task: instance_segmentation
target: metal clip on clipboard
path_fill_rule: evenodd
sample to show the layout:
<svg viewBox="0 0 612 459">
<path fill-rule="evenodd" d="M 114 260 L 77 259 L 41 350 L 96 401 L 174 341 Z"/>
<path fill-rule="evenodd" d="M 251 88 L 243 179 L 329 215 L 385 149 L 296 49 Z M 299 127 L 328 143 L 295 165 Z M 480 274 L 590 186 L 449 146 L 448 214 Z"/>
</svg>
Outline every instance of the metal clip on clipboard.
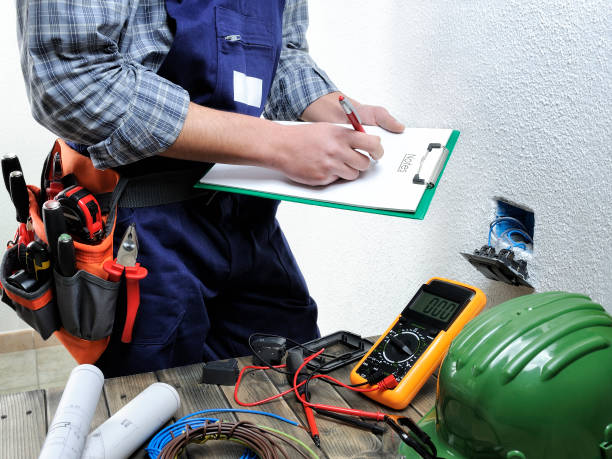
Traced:
<svg viewBox="0 0 612 459">
<path fill-rule="evenodd" d="M 448 149 L 439 143 L 430 143 L 425 154 L 422 158 L 418 170 L 413 179 L 413 184 L 425 184 L 429 188 L 433 188 L 439 177 L 448 156 Z M 438 154 L 437 150 L 441 150 L 435 165 L 433 168 L 429 177 L 421 176 L 422 170 L 426 160 L 435 149 Z"/>
</svg>

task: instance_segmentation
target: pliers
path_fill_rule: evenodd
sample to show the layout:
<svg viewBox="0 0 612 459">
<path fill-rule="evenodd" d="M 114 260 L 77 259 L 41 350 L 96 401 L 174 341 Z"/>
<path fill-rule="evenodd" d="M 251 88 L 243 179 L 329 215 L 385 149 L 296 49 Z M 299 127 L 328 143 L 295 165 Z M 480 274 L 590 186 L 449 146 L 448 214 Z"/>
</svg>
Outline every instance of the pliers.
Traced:
<svg viewBox="0 0 612 459">
<path fill-rule="evenodd" d="M 144 279 L 148 273 L 147 269 L 141 266 L 136 261 L 138 253 L 138 241 L 135 228 L 135 224 L 131 224 L 127 229 L 123 237 L 118 251 L 117 256 L 114 260 L 108 260 L 104 262 L 103 268 L 109 275 L 109 281 L 118 282 L 124 273 L 126 278 L 127 300 L 127 310 L 125 323 L 121 338 L 122 343 L 130 343 L 132 339 L 132 333 L 134 324 L 138 310 L 140 301 L 139 280 Z"/>
</svg>

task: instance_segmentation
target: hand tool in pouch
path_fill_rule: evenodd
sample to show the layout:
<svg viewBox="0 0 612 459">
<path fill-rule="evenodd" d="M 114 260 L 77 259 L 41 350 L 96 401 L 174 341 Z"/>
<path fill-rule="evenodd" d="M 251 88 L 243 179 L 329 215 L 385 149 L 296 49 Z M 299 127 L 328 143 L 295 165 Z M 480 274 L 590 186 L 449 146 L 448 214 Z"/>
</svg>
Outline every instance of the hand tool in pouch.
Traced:
<svg viewBox="0 0 612 459">
<path fill-rule="evenodd" d="M 56 198 L 61 204 L 68 227 L 71 233 L 82 239 L 83 242 L 89 244 L 97 244 L 101 242 L 104 230 L 103 225 L 100 206 L 93 194 L 86 189 L 78 185 L 74 185 L 64 189 L 57 194 Z"/>
<path fill-rule="evenodd" d="M 19 223 L 18 234 L 18 242 L 25 245 L 34 240 L 34 235 L 31 221 L 29 219 L 29 195 L 23 174 L 21 171 L 17 170 L 9 173 L 9 186 L 11 199 L 16 209 L 16 219 Z"/>
<path fill-rule="evenodd" d="M 138 243 L 135 225 L 131 224 L 127 229 L 123 237 L 115 260 L 108 260 L 104 263 L 103 268 L 109 275 L 109 281 L 118 282 L 125 271 L 127 295 L 127 307 L 126 318 L 121 340 L 124 343 L 130 343 L 132 339 L 132 332 L 140 301 L 139 285 L 139 281 L 147 276 L 148 270 L 136 262 L 138 251 Z"/>
<path fill-rule="evenodd" d="M 45 191 L 46 191 L 47 199 L 54 199 L 64 188 L 62 181 L 63 170 L 62 167 L 61 155 L 59 151 L 54 153 L 50 160 L 49 165 L 50 165 L 49 169 L 48 184 Z"/>
<path fill-rule="evenodd" d="M 24 268 L 16 271 L 7 278 L 7 282 L 17 288 L 26 292 L 33 292 L 40 288 L 51 276 L 51 263 L 48 250 L 45 244 L 40 241 L 32 241 L 26 246 L 21 244 L 24 248 L 24 259 L 20 261 Z"/>
<path fill-rule="evenodd" d="M 67 228 L 65 219 L 61 204 L 56 200 L 49 200 L 44 203 L 42 208 L 43 220 L 48 243 L 49 245 L 52 262 L 57 266 L 58 254 L 58 237 L 62 234 L 67 232 Z"/>
<path fill-rule="evenodd" d="M 57 257 L 57 269 L 64 277 L 71 277 L 75 275 L 77 271 L 76 267 L 75 252 L 73 240 L 69 234 L 63 233 L 58 237 L 57 244 L 57 248 L 58 252 Z"/>
<path fill-rule="evenodd" d="M 21 165 L 19 160 L 17 156 L 13 154 L 4 154 L 1 160 L 1 165 L 4 182 L 8 193 L 10 194 L 10 188 L 9 177 L 11 172 L 16 171 L 22 171 Z"/>
</svg>

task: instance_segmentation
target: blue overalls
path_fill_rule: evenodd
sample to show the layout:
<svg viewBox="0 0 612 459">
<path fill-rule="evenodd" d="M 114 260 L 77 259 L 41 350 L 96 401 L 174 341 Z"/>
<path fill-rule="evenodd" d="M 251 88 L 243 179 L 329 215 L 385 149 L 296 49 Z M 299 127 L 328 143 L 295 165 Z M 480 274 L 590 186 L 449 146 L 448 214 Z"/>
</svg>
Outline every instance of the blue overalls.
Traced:
<svg viewBox="0 0 612 459">
<path fill-rule="evenodd" d="M 276 333 L 301 342 L 317 337 L 317 309 L 275 217 L 278 201 L 226 193 L 217 193 L 212 199 L 205 197 L 167 205 L 132 209 L 119 209 L 115 234 L 115 252 L 125 230 L 130 223 L 135 223 L 139 242 L 138 261 L 149 270 L 148 277 L 140 281 L 141 301 L 131 344 L 122 344 L 115 332 L 108 348 L 96 364 L 110 377 L 250 354 L 246 339 L 254 332 Z M 187 89 L 193 102 L 215 108 L 256 116 L 261 115 L 275 72 L 281 48 L 283 0 L 165 0 L 168 14 L 175 27 L 174 42 L 159 74 Z"/>
</svg>

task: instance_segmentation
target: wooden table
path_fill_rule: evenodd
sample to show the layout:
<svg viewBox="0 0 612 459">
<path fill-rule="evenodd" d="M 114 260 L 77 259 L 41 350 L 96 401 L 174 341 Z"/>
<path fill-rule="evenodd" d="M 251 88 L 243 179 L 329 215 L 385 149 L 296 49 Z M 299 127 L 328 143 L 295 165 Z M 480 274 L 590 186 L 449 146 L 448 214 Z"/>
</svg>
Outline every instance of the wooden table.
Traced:
<svg viewBox="0 0 612 459">
<path fill-rule="evenodd" d="M 176 388 L 181 398 L 181 406 L 176 415 L 177 419 L 191 412 L 214 408 L 240 408 L 233 398 L 234 387 L 200 384 L 202 363 L 188 366 L 106 380 L 91 428 L 93 430 L 151 384 L 158 381 L 170 384 Z M 52 419 L 60 399 L 63 388 L 58 388 L 0 395 L 0 458 L 36 458 L 45 439 L 47 428 Z M 399 438 L 388 429 L 384 435 L 378 436 L 370 433 L 321 416 L 316 417 L 321 436 L 321 450 L 316 449 L 307 432 L 272 418 L 247 414 L 224 413 L 218 417 L 228 421 L 245 420 L 283 430 L 299 438 L 312 448 L 323 458 L 398 458 Z M 311 387 L 312 396 L 317 402 L 375 411 L 379 410 L 408 416 L 417 421 L 433 406 L 435 399 L 435 377 L 433 375 L 407 409 L 398 413 L 376 404 L 360 394 L 323 383 L 314 383 Z M 255 401 L 289 388 L 285 376 L 271 371 L 255 371 L 246 375 L 240 389 L 240 398 L 244 401 Z M 211 457 L 236 458 L 242 454 L 244 447 L 227 441 L 210 441 L 205 446 L 191 445 L 183 456 L 189 458 Z M 303 408 L 293 395 L 253 408 L 274 413 L 305 423 Z M 335 377 L 347 383 L 351 365 L 331 373 Z M 239 358 L 240 366 L 251 364 L 251 357 Z M 136 459 L 148 457 L 143 449 L 133 455 Z"/>
</svg>

